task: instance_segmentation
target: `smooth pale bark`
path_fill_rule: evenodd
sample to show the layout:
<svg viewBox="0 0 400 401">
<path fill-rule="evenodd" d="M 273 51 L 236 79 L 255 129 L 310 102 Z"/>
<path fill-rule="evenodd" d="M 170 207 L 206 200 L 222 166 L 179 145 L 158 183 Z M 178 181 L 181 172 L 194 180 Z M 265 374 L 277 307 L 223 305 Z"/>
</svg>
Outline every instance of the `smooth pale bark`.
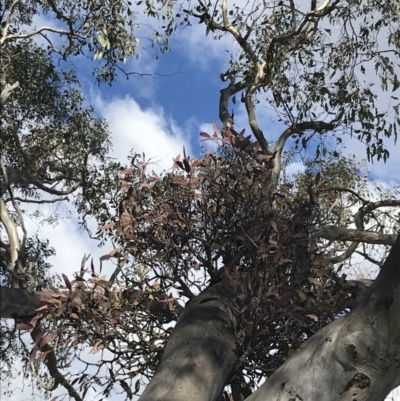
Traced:
<svg viewBox="0 0 400 401">
<path fill-rule="evenodd" d="M 209 288 L 197 297 L 189 302 L 179 319 L 169 339 L 161 361 L 154 376 L 138 401 L 212 401 L 218 397 L 222 390 L 229 373 L 233 370 L 237 357 L 235 353 L 236 339 L 234 333 L 234 319 L 229 307 L 229 298 L 232 298 L 230 287 L 223 282 Z"/>
<path fill-rule="evenodd" d="M 312 337 L 298 350 L 250 397 L 245 401 L 383 401 L 392 389 L 400 385 L 400 236 L 399 236 L 377 279 L 366 294 L 362 302 L 353 312 L 329 325 Z"/>
</svg>

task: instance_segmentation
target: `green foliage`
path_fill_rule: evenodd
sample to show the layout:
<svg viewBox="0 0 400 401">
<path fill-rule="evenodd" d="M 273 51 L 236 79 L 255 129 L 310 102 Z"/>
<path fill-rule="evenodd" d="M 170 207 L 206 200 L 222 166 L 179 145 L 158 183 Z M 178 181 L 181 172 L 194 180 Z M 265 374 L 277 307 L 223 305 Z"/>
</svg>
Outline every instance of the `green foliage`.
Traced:
<svg viewBox="0 0 400 401">
<path fill-rule="evenodd" d="M 5 0 L 1 6 L 9 12 L 1 29 L 0 46 L 26 38 L 34 38 L 44 40 L 43 48 L 50 53 L 59 55 L 64 59 L 74 56 L 87 56 L 100 61 L 94 70 L 94 74 L 99 82 L 112 82 L 115 78 L 117 70 L 121 70 L 121 65 L 127 61 L 138 56 L 139 49 L 143 47 L 136 33 L 140 29 L 142 38 L 150 42 L 152 47 L 156 46 L 161 52 L 169 51 L 167 36 L 171 34 L 175 28 L 175 21 L 172 14 L 173 0 L 153 2 L 109 0 L 105 1 L 68 1 L 47 0 L 41 1 L 31 0 L 14 2 L 10 0 Z M 148 19 L 143 18 L 143 15 L 162 20 L 165 24 L 163 34 L 149 24 Z"/>
<path fill-rule="evenodd" d="M 333 135 L 340 136 L 344 134 L 355 136 L 366 145 L 367 157 L 387 160 L 389 153 L 385 146 L 385 138 L 391 137 L 396 141 L 398 128 L 400 123 L 398 90 L 400 66 L 399 62 L 400 46 L 399 23 L 400 7 L 398 2 L 374 1 L 341 1 L 320 3 L 316 2 L 302 2 L 297 5 L 293 2 L 279 0 L 263 2 L 256 1 L 245 8 L 229 4 L 220 8 L 211 3 L 201 3 L 186 12 L 206 25 L 207 32 L 211 29 L 216 39 L 228 34 L 239 44 L 230 58 L 230 74 L 236 78 L 236 82 L 230 85 L 230 97 L 241 91 L 248 112 L 259 103 L 270 110 L 272 119 L 291 128 L 308 121 L 329 121 L 334 127 Z M 257 139 L 261 141 L 253 114 L 249 114 L 249 122 Z M 300 133 L 306 147 L 313 131 Z M 315 11 L 309 7 L 315 3 Z"/>
</svg>

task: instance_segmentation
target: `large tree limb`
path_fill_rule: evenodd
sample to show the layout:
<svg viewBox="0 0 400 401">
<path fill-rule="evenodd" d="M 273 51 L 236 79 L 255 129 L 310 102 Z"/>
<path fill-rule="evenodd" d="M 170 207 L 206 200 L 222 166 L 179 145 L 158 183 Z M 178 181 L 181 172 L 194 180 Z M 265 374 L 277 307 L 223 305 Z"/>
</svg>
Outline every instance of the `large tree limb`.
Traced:
<svg viewBox="0 0 400 401">
<path fill-rule="evenodd" d="M 36 294 L 29 293 L 26 289 L 11 288 L 0 286 L 0 298 L 1 302 L 0 307 L 0 318 L 16 318 L 23 320 L 34 316 L 37 314 L 36 309 L 42 306 L 44 304 Z"/>
<path fill-rule="evenodd" d="M 350 241 L 367 243 L 371 244 L 388 245 L 393 245 L 397 239 L 397 235 L 393 234 L 383 234 L 374 232 L 343 228 L 334 226 L 328 226 L 324 227 L 320 227 L 310 232 L 311 237 L 316 238 L 322 238 L 333 241 L 339 240 L 340 241 Z"/>
<path fill-rule="evenodd" d="M 228 286 L 223 281 L 209 288 L 189 303 L 180 317 L 169 339 L 161 361 L 151 381 L 139 399 L 141 401 L 185 401 L 189 400 L 194 401 L 216 400 L 223 388 L 229 373 L 233 370 L 237 358 L 235 354 L 236 341 L 234 333 L 234 321 L 230 311 L 229 299 L 233 297 Z"/>
<path fill-rule="evenodd" d="M 327 326 L 308 340 L 253 394 L 245 401 L 291 401 L 295 400 L 320 401 L 345 401 L 360 400 L 383 401 L 390 391 L 400 385 L 400 237 L 399 235 L 378 277 L 366 293 L 362 302 L 350 313 Z"/>
<path fill-rule="evenodd" d="M 282 162 L 281 158 L 284 147 L 288 139 L 292 136 L 296 134 L 300 134 L 306 131 L 313 131 L 317 132 L 321 134 L 327 131 L 333 130 L 335 126 L 332 122 L 328 123 L 321 121 L 307 121 L 302 123 L 294 124 L 285 130 L 280 136 L 273 150 L 276 154 L 274 160 L 274 162 L 271 174 L 271 186 L 273 189 L 277 189 L 280 174 L 281 170 Z"/>
<path fill-rule="evenodd" d="M 369 213 L 381 207 L 396 207 L 400 206 L 400 200 L 396 199 L 388 199 L 370 203 L 370 202 L 360 207 L 356 214 L 354 216 L 354 220 L 357 230 L 353 230 L 354 234 L 351 229 L 343 229 L 347 230 L 347 234 L 343 231 L 337 231 L 338 234 L 342 235 L 342 238 L 346 238 L 348 236 L 354 236 L 351 244 L 341 255 L 330 258 L 332 264 L 340 263 L 349 258 L 355 251 L 361 242 L 389 245 L 394 242 L 393 237 L 389 237 L 385 234 L 369 233 L 372 235 L 364 234 L 369 232 L 364 231 L 364 217 Z M 335 240 L 332 231 L 329 234 L 326 230 L 323 234 L 329 235 L 331 238 L 323 237 L 323 238 Z M 346 239 L 335 238 L 339 240 L 345 241 Z M 359 238 L 364 237 L 365 241 Z M 364 233 L 360 237 L 360 232 Z"/>
<path fill-rule="evenodd" d="M 219 113 L 219 117 L 221 121 L 225 127 L 229 128 L 233 127 L 233 119 L 231 115 L 228 110 L 229 101 L 230 97 L 231 97 L 242 90 L 247 87 L 247 83 L 245 79 L 241 81 L 230 85 L 224 89 L 220 90 Z"/>
</svg>

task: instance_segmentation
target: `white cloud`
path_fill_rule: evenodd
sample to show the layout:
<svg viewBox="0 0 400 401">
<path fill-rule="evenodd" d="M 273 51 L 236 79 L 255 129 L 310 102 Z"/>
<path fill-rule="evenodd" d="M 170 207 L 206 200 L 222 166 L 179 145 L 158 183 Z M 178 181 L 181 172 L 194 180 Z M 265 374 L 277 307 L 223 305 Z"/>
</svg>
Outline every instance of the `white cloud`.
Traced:
<svg viewBox="0 0 400 401">
<path fill-rule="evenodd" d="M 172 117 L 166 116 L 161 106 L 154 106 L 153 108 L 143 109 L 140 106 L 132 97 L 128 96 L 124 98 L 114 98 L 108 103 L 98 96 L 95 100 L 96 108 L 109 123 L 112 134 L 113 149 L 112 156 L 123 162 L 131 149 L 139 153 L 144 152 L 147 160 L 151 157 L 154 164 L 151 167 L 157 172 L 171 168 L 172 164 L 172 158 L 183 152 L 182 151 L 184 145 L 188 155 L 191 153 L 189 138 L 185 138 L 183 132 Z"/>
<path fill-rule="evenodd" d="M 375 156 L 373 163 L 368 163 L 368 168 L 373 177 L 374 178 L 386 182 L 387 184 L 391 183 L 396 185 L 400 185 L 400 160 L 398 156 L 400 153 L 400 149 L 399 145 L 395 143 L 393 138 L 383 138 L 384 143 L 390 154 L 389 158 L 385 163 L 383 160 L 377 161 Z M 366 150 L 366 146 L 356 139 L 346 136 L 342 137 L 345 148 L 345 154 L 353 154 L 360 159 L 366 159 L 367 155 Z"/>
<path fill-rule="evenodd" d="M 197 24 L 194 19 L 192 26 L 185 29 L 177 36 L 176 44 L 179 46 L 179 50 L 183 52 L 190 62 L 196 65 L 196 67 L 204 72 L 211 69 L 215 72 L 220 70 L 221 72 L 229 67 L 228 60 L 229 60 L 227 51 L 235 53 L 238 45 L 227 35 L 218 40 L 213 40 L 211 32 L 208 37 L 206 35 L 205 24 Z"/>
</svg>

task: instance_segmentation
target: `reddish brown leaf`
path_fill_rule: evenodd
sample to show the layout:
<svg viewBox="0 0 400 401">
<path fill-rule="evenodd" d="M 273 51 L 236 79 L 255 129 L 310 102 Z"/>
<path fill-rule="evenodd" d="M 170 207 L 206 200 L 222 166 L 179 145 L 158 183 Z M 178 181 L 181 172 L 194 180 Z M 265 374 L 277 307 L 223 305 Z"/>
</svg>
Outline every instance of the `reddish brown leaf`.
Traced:
<svg viewBox="0 0 400 401">
<path fill-rule="evenodd" d="M 218 132 L 218 130 L 216 122 L 213 122 L 213 133 L 214 133 L 213 135 L 214 137 L 217 136 Z"/>
<path fill-rule="evenodd" d="M 45 336 L 46 332 L 45 330 L 43 331 L 42 331 L 36 336 L 35 341 L 35 345 L 40 346 L 40 344 L 39 344 L 44 336 Z"/>
<path fill-rule="evenodd" d="M 39 346 L 42 347 L 51 341 L 55 336 L 55 334 L 54 333 L 50 333 L 44 337 L 40 343 Z"/>
<path fill-rule="evenodd" d="M 17 323 L 16 328 L 18 330 L 30 330 L 34 327 L 29 324 L 23 323 Z"/>
<path fill-rule="evenodd" d="M 120 172 L 121 175 L 124 175 L 129 174 L 135 170 L 135 168 L 131 167 L 132 168 L 128 168 Z"/>
<path fill-rule="evenodd" d="M 36 358 L 36 355 L 39 349 L 36 345 L 35 345 L 32 350 L 30 354 L 30 357 L 29 358 L 30 362 L 34 362 Z"/>
<path fill-rule="evenodd" d="M 109 223 L 108 223 L 102 226 L 99 226 L 99 229 L 103 231 L 108 230 L 106 229 L 112 228 L 115 224 L 115 222 L 111 222 Z"/>
<path fill-rule="evenodd" d="M 67 276 L 63 273 L 62 272 L 62 276 L 68 289 L 71 291 L 72 289 L 71 283 Z"/>
</svg>

